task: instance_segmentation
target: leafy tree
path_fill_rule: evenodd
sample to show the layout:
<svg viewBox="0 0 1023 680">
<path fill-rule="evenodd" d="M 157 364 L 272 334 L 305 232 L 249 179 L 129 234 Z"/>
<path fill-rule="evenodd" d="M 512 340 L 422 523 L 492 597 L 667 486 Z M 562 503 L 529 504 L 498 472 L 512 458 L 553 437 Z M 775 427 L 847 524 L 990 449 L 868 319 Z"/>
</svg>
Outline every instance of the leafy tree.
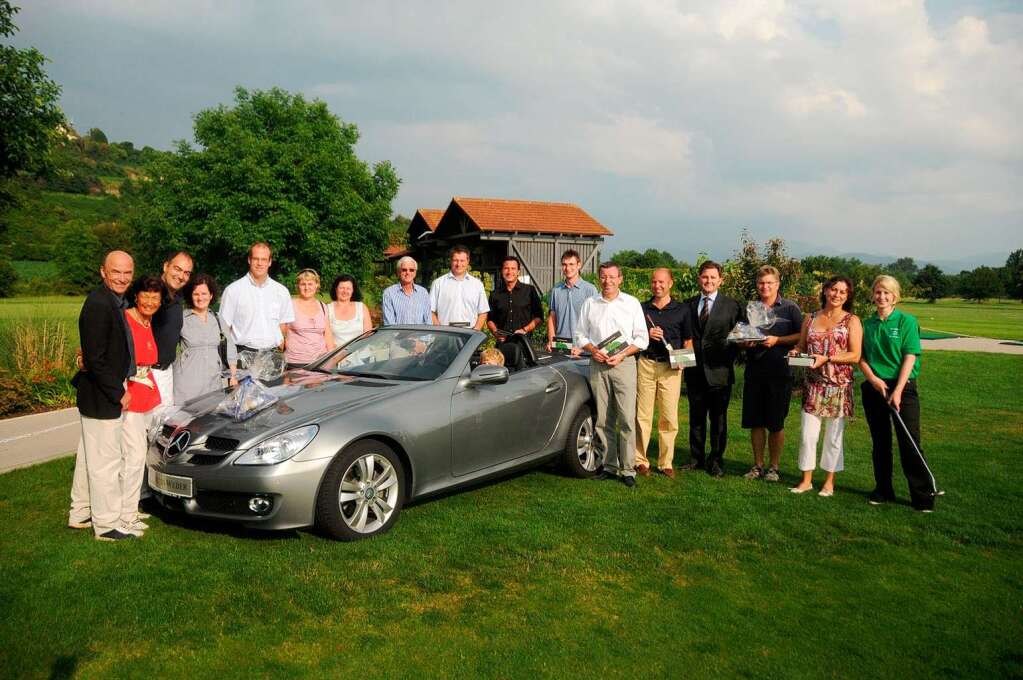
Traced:
<svg viewBox="0 0 1023 680">
<path fill-rule="evenodd" d="M 1004 280 L 1005 292 L 1014 299 L 1023 300 L 1023 249 L 1019 249 L 1012 252 L 1009 256 L 1003 269 L 1005 273 Z"/>
<path fill-rule="evenodd" d="M 725 263 L 725 280 L 723 286 L 726 293 L 741 301 L 758 299 L 756 280 L 758 270 L 765 265 L 772 265 L 781 272 L 781 283 L 780 294 L 789 297 L 796 296 L 799 279 L 802 277 L 802 267 L 799 261 L 788 256 L 783 239 L 779 238 L 769 239 L 762 249 L 745 229 L 740 236 L 740 246 L 736 253 L 735 258 Z"/>
<path fill-rule="evenodd" d="M 912 288 L 912 283 L 914 278 L 920 269 L 912 257 L 902 257 L 891 263 L 884 266 L 884 271 L 896 278 L 899 282 L 904 294 L 909 295 L 913 293 Z"/>
<path fill-rule="evenodd" d="M 948 277 L 936 266 L 932 264 L 926 264 L 915 276 L 912 282 L 916 290 L 918 295 L 928 300 L 929 303 L 934 303 L 938 299 L 944 297 L 950 293 L 950 285 Z"/>
<path fill-rule="evenodd" d="M 810 256 L 802 259 L 801 263 L 806 273 L 818 283 L 817 289 L 819 293 L 820 285 L 833 276 L 840 275 L 850 278 L 854 284 L 855 309 L 857 314 L 862 316 L 871 314 L 873 309 L 871 285 L 876 276 L 885 272 L 879 265 L 869 265 L 856 258 L 850 258 L 827 256 Z"/>
<path fill-rule="evenodd" d="M 65 120 L 58 104 L 60 87 L 48 77 L 43 68 L 45 57 L 34 48 L 18 49 L 9 45 L 0 45 L 0 148 L 0 179 L 7 179 L 22 171 L 35 171 L 44 165 L 51 140 L 57 133 L 57 129 Z M 6 0 L 0 0 L 0 36 L 10 37 L 18 30 L 12 19 L 19 9 Z"/>
<path fill-rule="evenodd" d="M 356 126 L 337 119 L 324 103 L 278 89 L 250 92 L 240 87 L 235 90 L 235 105 L 203 110 L 195 116 L 194 134 L 198 149 L 181 140 L 173 154 L 155 158 L 150 168 L 151 179 L 128 191 L 133 201 L 132 223 L 143 268 L 154 268 L 169 249 L 184 248 L 194 254 L 198 269 L 208 271 L 226 283 L 245 270 L 245 257 L 250 243 L 263 239 L 273 246 L 276 269 L 286 275 L 301 267 L 315 267 L 326 280 L 343 271 L 364 278 L 387 244 L 391 205 L 400 181 L 388 161 L 375 164 L 372 170 L 354 154 L 359 135 Z"/>
<path fill-rule="evenodd" d="M 622 267 L 650 269 L 662 267 L 672 269 L 680 267 L 684 264 L 678 261 L 669 252 L 650 248 L 641 253 L 635 250 L 625 250 L 617 252 L 610 260 Z"/>
<path fill-rule="evenodd" d="M 5 253 L 0 256 L 0 298 L 10 297 L 14 291 L 14 287 L 18 278 L 17 273 Z"/>
<path fill-rule="evenodd" d="M 1002 280 L 997 269 L 987 266 L 981 266 L 968 273 L 963 277 L 962 286 L 962 293 L 965 298 L 979 302 L 991 298 L 1000 296 L 1003 291 Z"/>
<path fill-rule="evenodd" d="M 395 246 L 407 247 L 408 243 L 408 228 L 412 219 L 400 214 L 396 214 L 391 219 L 388 225 L 388 245 Z"/>
<path fill-rule="evenodd" d="M 58 242 L 62 245 L 57 251 L 56 263 L 60 279 L 68 292 L 83 292 L 97 285 L 99 278 L 99 269 L 103 255 L 101 241 L 92 228 L 79 221 L 72 221 L 61 227 L 58 233 Z"/>
<path fill-rule="evenodd" d="M 87 136 L 90 141 L 97 143 L 108 144 L 108 140 L 106 134 L 100 129 L 95 127 L 90 129 Z"/>
</svg>

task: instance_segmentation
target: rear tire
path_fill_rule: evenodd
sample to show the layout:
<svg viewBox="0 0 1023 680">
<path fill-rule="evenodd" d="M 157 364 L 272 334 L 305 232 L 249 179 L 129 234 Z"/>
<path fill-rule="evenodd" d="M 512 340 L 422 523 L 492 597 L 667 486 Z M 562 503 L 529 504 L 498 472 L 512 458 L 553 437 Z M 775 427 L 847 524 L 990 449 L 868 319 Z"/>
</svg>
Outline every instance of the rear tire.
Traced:
<svg viewBox="0 0 1023 680">
<path fill-rule="evenodd" d="M 573 419 L 567 438 L 562 463 L 567 472 L 573 476 L 581 478 L 592 478 L 603 467 L 604 452 L 597 435 L 595 425 L 596 417 L 589 404 L 585 404 L 580 407 Z"/>
<path fill-rule="evenodd" d="M 349 447 L 334 459 L 324 477 L 316 502 L 316 525 L 332 537 L 347 541 L 369 538 L 386 532 L 397 520 L 404 502 L 405 487 L 404 470 L 397 455 L 389 446 L 374 440 L 363 440 Z"/>
</svg>

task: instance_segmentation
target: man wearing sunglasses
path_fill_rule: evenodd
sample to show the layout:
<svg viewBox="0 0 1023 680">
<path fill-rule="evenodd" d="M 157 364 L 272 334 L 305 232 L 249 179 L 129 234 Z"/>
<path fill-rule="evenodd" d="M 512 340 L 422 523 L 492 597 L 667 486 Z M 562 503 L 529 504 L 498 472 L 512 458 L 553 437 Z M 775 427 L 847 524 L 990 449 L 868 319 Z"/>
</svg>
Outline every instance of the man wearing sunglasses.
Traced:
<svg viewBox="0 0 1023 680">
<path fill-rule="evenodd" d="M 398 261 L 398 274 L 399 282 L 385 289 L 382 298 L 382 325 L 416 324 L 431 325 L 432 321 L 430 293 L 423 287 L 415 283 L 418 266 L 413 257 L 405 256 Z"/>
</svg>

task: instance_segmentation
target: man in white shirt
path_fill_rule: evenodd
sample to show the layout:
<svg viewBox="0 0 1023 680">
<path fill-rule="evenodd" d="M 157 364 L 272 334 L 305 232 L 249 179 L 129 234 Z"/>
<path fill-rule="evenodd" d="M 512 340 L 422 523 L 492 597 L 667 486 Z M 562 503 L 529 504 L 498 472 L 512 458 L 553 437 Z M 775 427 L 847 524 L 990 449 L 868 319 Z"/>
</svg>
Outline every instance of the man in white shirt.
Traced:
<svg viewBox="0 0 1023 680">
<path fill-rule="evenodd" d="M 482 330 L 490 310 L 486 294 L 482 282 L 468 274 L 469 264 L 469 251 L 465 246 L 457 245 L 450 250 L 451 271 L 433 281 L 430 292 L 432 317 L 435 324 L 448 325 L 470 326 L 476 330 Z"/>
<path fill-rule="evenodd" d="M 249 270 L 246 275 L 227 286 L 221 298 L 220 316 L 230 328 L 238 351 L 255 351 L 269 349 L 283 350 L 286 325 L 294 320 L 292 301 L 288 289 L 268 276 L 272 260 L 271 248 L 268 243 L 258 242 L 250 246 L 248 258 Z"/>
<path fill-rule="evenodd" d="M 628 488 L 635 486 L 635 436 L 637 369 L 634 355 L 648 347 L 649 337 L 641 305 L 637 298 L 619 291 L 623 276 L 617 264 L 606 262 L 599 266 L 600 296 L 587 299 L 583 304 L 575 333 L 575 346 L 591 353 L 590 386 L 595 398 L 597 414 L 596 429 L 605 446 L 604 466 L 598 479 L 617 474 Z M 615 333 L 620 334 L 614 340 L 608 341 Z"/>
</svg>

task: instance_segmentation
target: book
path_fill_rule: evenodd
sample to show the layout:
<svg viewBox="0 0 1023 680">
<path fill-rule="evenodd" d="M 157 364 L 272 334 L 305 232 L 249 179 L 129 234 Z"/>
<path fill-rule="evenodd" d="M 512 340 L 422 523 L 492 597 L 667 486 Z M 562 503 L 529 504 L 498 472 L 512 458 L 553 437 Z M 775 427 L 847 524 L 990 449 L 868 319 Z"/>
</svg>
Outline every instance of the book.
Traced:
<svg viewBox="0 0 1023 680">
<path fill-rule="evenodd" d="M 628 343 L 622 338 L 620 331 L 615 331 L 612 335 L 600 342 L 597 346 L 597 348 L 604 351 L 609 357 L 617 354 L 624 350 L 628 347 Z"/>
</svg>

